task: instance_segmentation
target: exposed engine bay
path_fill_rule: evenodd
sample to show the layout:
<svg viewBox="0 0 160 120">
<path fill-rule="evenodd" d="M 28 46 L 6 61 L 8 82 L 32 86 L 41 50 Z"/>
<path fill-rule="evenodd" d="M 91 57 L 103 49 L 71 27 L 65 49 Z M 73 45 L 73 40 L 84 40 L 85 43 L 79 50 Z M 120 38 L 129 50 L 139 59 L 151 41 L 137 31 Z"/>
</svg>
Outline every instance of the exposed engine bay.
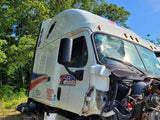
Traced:
<svg viewBox="0 0 160 120">
<path fill-rule="evenodd" d="M 117 69 L 112 70 L 112 74 L 110 76 L 110 90 L 101 96 L 101 100 L 97 100 L 99 108 L 103 108 L 102 111 L 102 116 L 106 117 L 108 117 L 104 114 L 112 110 L 115 112 L 117 117 L 116 117 L 112 119 L 125 120 L 131 120 L 129 119 L 136 120 L 159 120 L 160 118 L 160 82 L 157 78 L 153 78 L 153 76 L 151 76 L 144 74 L 139 74 L 132 72 L 131 74 L 131 72 L 115 68 Z M 101 92 L 97 92 L 98 95 Z"/>
</svg>

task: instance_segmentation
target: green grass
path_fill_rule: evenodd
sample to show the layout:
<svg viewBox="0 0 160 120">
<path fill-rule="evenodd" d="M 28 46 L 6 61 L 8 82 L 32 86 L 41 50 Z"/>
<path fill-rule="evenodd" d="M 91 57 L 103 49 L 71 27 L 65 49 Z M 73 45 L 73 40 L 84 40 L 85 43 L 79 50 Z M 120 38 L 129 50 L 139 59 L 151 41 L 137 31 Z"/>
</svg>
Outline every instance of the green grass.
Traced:
<svg viewBox="0 0 160 120">
<path fill-rule="evenodd" d="M 21 97 L 23 98 L 14 99 L 10 101 L 2 101 L 2 102 L 5 107 L 5 109 L 10 109 L 20 104 L 20 103 L 27 102 L 27 97 L 25 96 Z"/>
<path fill-rule="evenodd" d="M 21 113 L 15 110 L 15 106 L 20 105 L 18 104 L 27 102 L 27 96 L 23 96 L 23 97 L 16 99 L 15 99 L 8 101 L 0 101 L 0 120 L 23 120 L 23 116 L 20 114 Z"/>
<path fill-rule="evenodd" d="M 6 94 L 1 94 L 0 105 L 0 120 L 23 120 L 23 116 L 19 113 L 21 112 L 16 111 L 15 108 L 15 107 L 21 103 L 26 103 L 27 101 L 27 97 L 26 93 L 24 89 L 23 89 L 19 92 L 13 93 L 13 91 L 12 90 L 4 91 L 5 92 L 2 92 Z"/>
</svg>

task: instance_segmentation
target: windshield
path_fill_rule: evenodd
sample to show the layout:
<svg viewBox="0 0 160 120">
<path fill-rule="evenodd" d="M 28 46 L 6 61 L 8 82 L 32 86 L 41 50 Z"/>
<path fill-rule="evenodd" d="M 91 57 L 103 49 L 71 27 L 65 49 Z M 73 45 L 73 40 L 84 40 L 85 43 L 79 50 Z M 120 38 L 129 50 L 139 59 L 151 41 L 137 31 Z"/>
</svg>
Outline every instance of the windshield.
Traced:
<svg viewBox="0 0 160 120">
<path fill-rule="evenodd" d="M 145 72 L 148 72 L 152 74 L 160 75 L 159 63 L 158 62 L 156 58 L 156 57 L 153 52 L 148 49 L 138 45 L 136 45 L 130 42 L 108 35 L 100 33 L 96 33 L 94 36 L 94 40 L 96 48 L 99 61 L 104 64 L 121 65 L 118 62 L 110 59 L 106 59 L 106 57 L 110 57 L 113 58 L 126 62 L 128 62 L 135 66 L 141 70 Z M 139 53 L 137 51 L 138 49 Z M 151 62 L 152 61 L 154 62 Z"/>
<path fill-rule="evenodd" d="M 160 75 L 160 66 L 158 61 L 154 53 L 155 52 L 153 52 L 150 50 L 140 46 L 136 45 L 137 48 L 139 52 L 143 62 L 144 62 L 146 68 L 148 72 L 153 74 Z"/>
</svg>

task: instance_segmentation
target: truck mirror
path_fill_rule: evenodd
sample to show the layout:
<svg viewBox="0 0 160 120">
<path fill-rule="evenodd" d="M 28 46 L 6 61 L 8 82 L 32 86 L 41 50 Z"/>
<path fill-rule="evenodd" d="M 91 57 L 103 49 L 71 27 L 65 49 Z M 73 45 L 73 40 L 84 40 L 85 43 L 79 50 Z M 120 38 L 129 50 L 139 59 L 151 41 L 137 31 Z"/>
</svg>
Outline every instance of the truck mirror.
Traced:
<svg viewBox="0 0 160 120">
<path fill-rule="evenodd" d="M 71 58 L 72 50 L 73 39 L 69 38 L 62 38 L 61 40 L 59 49 L 58 62 L 60 64 L 66 65 L 70 63 L 71 62 Z"/>
</svg>

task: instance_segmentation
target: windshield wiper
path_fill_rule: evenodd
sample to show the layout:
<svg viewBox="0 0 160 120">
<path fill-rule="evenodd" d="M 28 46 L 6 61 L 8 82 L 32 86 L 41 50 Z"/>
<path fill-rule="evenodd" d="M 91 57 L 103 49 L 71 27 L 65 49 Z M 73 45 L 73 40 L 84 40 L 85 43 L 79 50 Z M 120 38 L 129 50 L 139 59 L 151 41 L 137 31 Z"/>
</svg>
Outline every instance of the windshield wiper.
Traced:
<svg viewBox="0 0 160 120">
<path fill-rule="evenodd" d="M 121 60 L 110 57 L 106 56 L 104 58 L 110 59 L 121 63 L 123 64 L 134 68 L 141 72 L 143 74 L 145 74 L 145 72 L 144 72 L 132 64 L 128 62 L 125 62 Z"/>
</svg>

